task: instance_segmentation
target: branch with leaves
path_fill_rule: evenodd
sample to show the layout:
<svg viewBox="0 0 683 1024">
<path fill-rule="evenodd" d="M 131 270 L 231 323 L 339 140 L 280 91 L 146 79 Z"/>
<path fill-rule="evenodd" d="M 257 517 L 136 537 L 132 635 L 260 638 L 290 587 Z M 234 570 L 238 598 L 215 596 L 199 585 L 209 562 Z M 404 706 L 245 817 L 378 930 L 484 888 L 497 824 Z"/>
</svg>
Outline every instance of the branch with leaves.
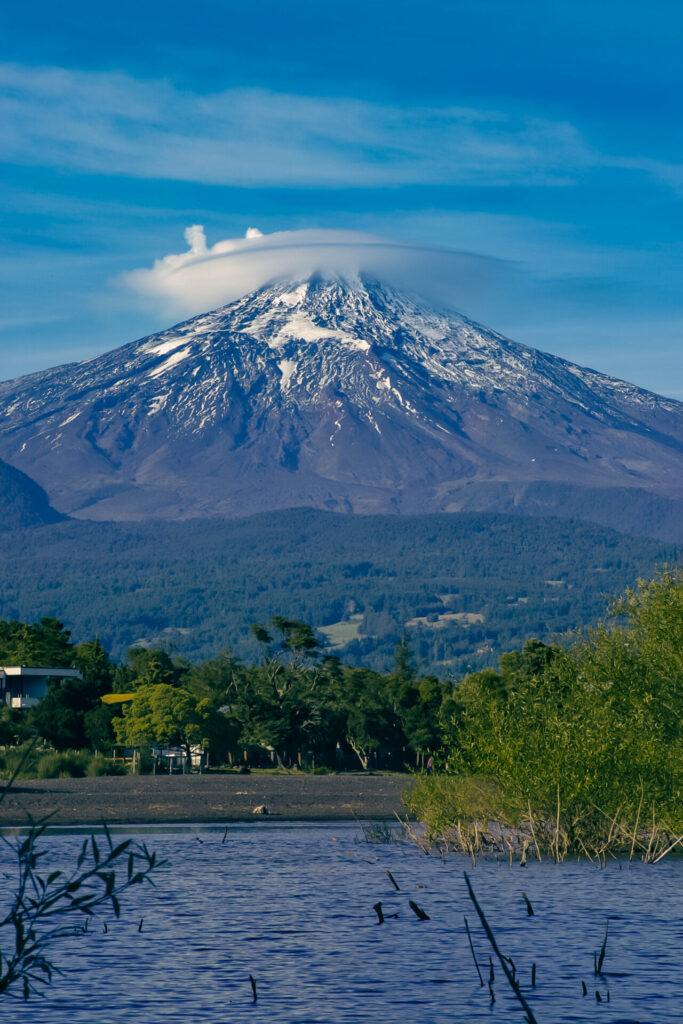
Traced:
<svg viewBox="0 0 683 1024">
<path fill-rule="evenodd" d="M 117 918 L 120 914 L 119 896 L 128 888 L 151 880 L 150 874 L 159 864 L 155 853 L 128 838 L 115 846 L 109 829 L 104 825 L 106 847 L 101 850 L 93 834 L 84 841 L 74 868 L 70 873 L 59 870 L 43 871 L 42 867 L 48 851 L 38 849 L 38 842 L 45 831 L 46 825 L 32 826 L 24 841 L 14 843 L 3 839 L 16 853 L 19 871 L 18 884 L 11 907 L 0 923 L 0 941 L 7 930 L 12 934 L 12 952 L 0 951 L 0 993 L 26 999 L 41 992 L 59 970 L 48 956 L 49 947 L 60 938 L 77 933 L 84 928 L 75 924 L 75 919 L 91 917 L 97 908 L 109 904 Z M 125 864 L 123 876 L 116 874 L 118 864 Z"/>
</svg>

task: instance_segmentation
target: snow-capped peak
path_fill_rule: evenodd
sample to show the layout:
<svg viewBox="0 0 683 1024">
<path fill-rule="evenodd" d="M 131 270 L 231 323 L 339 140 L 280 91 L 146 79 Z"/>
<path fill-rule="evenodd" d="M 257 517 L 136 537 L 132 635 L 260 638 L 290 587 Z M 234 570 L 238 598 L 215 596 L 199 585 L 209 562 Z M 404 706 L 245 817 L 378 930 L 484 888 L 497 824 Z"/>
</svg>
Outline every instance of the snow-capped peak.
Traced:
<svg viewBox="0 0 683 1024">
<path fill-rule="evenodd" d="M 303 280 L 277 281 L 237 301 L 93 359 L 0 385 L 0 456 L 37 479 L 58 509 L 99 518 L 160 514 L 173 516 L 305 504 L 362 510 L 439 509 L 457 507 L 467 487 L 544 480 L 574 480 L 589 486 L 656 486 L 672 493 L 683 485 L 682 405 L 514 342 L 455 313 L 435 308 L 378 281 L 317 276 Z"/>
</svg>

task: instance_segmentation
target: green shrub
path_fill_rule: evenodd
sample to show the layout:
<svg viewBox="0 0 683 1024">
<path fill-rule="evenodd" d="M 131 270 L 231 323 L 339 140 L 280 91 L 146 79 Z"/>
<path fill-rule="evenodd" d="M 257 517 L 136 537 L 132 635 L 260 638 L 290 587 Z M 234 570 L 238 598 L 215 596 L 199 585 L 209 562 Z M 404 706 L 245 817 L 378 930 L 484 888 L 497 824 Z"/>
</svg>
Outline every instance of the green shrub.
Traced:
<svg viewBox="0 0 683 1024">
<path fill-rule="evenodd" d="M 101 754 L 96 753 L 90 757 L 86 765 L 85 771 L 85 775 L 89 777 L 114 776 L 120 776 L 128 774 L 127 766 L 124 762 L 118 761 L 103 757 Z"/>
<path fill-rule="evenodd" d="M 410 816 L 426 824 L 428 831 L 431 835 L 439 835 L 459 821 L 468 822 L 478 821 L 484 825 L 494 822 L 510 826 L 516 824 L 523 809 L 521 805 L 509 797 L 495 780 L 481 776 L 419 775 L 403 799 Z"/>
<path fill-rule="evenodd" d="M 656 581 L 643 581 L 610 611 L 623 622 L 610 621 L 576 640 L 568 650 L 551 649 L 531 640 L 522 651 L 502 656 L 500 674 L 488 670 L 468 677 L 454 693 L 453 704 L 444 724 L 444 748 L 439 759 L 449 777 L 419 780 L 408 800 L 411 813 L 425 822 L 433 835 L 463 820 L 483 822 L 484 817 L 514 826 L 514 807 L 542 822 L 559 821 L 571 847 L 602 834 L 604 822 L 626 823 L 632 834 L 642 811 L 668 834 L 683 832 L 683 622 L 683 574 L 662 572 Z M 498 814 L 490 800 L 497 792 L 501 806 Z"/>
<path fill-rule="evenodd" d="M 2 758 L 0 773 L 3 778 L 9 779 L 14 773 L 19 766 L 31 742 L 27 742 L 18 746 L 9 748 L 5 752 Z M 30 753 L 23 765 L 20 773 L 18 777 L 23 779 L 35 777 L 37 763 L 40 756 L 40 750 L 33 749 Z"/>
<path fill-rule="evenodd" d="M 39 759 L 36 768 L 36 777 L 42 779 L 69 778 L 81 778 L 85 776 L 89 756 L 87 752 L 75 751 L 65 751 L 67 752 L 45 754 Z"/>
</svg>

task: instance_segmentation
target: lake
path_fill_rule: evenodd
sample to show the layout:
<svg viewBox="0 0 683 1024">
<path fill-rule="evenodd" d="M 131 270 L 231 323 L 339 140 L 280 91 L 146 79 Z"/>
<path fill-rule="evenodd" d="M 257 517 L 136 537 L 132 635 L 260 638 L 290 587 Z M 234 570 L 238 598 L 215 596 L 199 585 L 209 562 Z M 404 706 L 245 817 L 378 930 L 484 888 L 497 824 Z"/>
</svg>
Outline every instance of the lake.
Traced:
<svg viewBox="0 0 683 1024">
<path fill-rule="evenodd" d="M 581 1022 L 665 1024 L 683 1019 L 683 859 L 666 859 L 656 866 L 610 862 L 605 869 L 574 862 L 510 867 L 507 862 L 469 862 L 458 856 L 427 856 L 404 842 L 368 842 L 360 824 L 285 824 L 266 821 L 228 827 L 207 826 L 116 828 L 116 839 L 135 833 L 168 862 L 154 874 L 156 885 L 136 888 L 123 895 L 121 919 L 105 910 L 89 924 L 89 932 L 62 939 L 52 958 L 63 970 L 43 998 L 26 1003 L 4 1000 L 5 1019 L 28 1024 L 229 1024 L 240 1022 L 422 1024 L 487 1021 L 494 1024 L 525 1019 L 496 962 L 493 1007 L 487 986 L 480 987 L 462 920 L 467 916 L 484 979 L 488 984 L 490 948 L 466 890 L 463 873 L 466 869 L 503 952 L 514 960 L 522 986 L 539 1023 Z M 51 847 L 50 862 L 61 866 L 77 854 L 85 830 L 55 830 L 43 841 Z M 14 864 L 3 843 L 0 858 L 5 898 L 12 892 Z M 603 977 L 594 978 L 593 955 L 600 950 L 606 919 L 610 921 Z M 380 925 L 372 906 L 382 900 L 384 915 L 399 914 Z M 411 899 L 431 917 L 422 922 L 409 907 Z M 535 914 L 528 917 L 522 891 L 527 893 Z M 258 1002 L 253 1001 L 249 975 L 256 979 Z M 531 987 L 531 963 L 536 962 L 536 989 Z M 401 889 L 396 891 L 386 871 L 390 870 Z M 582 997 L 582 979 L 590 994 Z"/>
</svg>

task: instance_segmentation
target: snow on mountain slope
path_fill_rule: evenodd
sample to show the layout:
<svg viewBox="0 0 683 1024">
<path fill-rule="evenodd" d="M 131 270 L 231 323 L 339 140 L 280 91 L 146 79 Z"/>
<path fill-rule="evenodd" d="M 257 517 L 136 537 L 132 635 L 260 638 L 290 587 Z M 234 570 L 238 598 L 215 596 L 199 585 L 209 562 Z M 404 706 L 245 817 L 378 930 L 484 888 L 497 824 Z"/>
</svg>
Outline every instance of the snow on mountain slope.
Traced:
<svg viewBox="0 0 683 1024">
<path fill-rule="evenodd" d="M 683 405 L 506 339 L 455 314 L 437 310 L 375 281 L 312 280 L 276 283 L 234 303 L 85 362 L 60 367 L 0 384 L 0 456 L 41 483 L 59 511 L 91 519 L 178 518 L 211 514 L 240 515 L 272 508 L 307 506 L 358 512 L 418 512 L 496 506 L 504 490 L 507 504 L 520 504 L 531 487 L 548 513 L 559 510 L 561 488 L 649 494 L 675 504 L 683 499 Z"/>
</svg>

